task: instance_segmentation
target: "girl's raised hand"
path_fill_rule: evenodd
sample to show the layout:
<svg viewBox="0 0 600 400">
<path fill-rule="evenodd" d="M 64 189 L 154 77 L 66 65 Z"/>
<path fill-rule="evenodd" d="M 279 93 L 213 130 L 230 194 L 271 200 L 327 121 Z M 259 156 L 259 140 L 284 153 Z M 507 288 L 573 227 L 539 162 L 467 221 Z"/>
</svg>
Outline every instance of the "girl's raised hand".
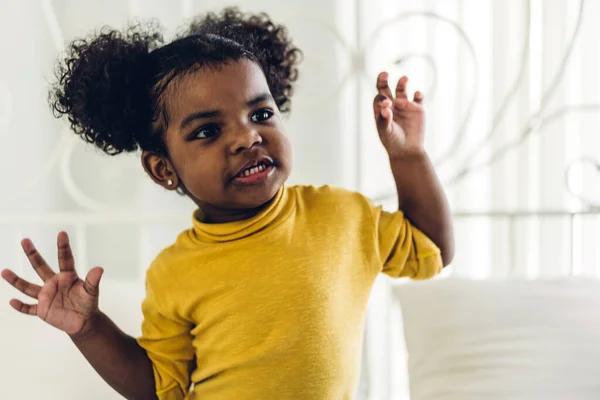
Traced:
<svg viewBox="0 0 600 400">
<path fill-rule="evenodd" d="M 420 92 L 416 91 L 411 102 L 408 98 L 406 91 L 408 77 L 402 77 L 397 83 L 394 96 L 388 84 L 388 75 L 385 71 L 378 75 L 377 82 L 377 89 L 378 93 L 375 97 L 373 102 L 375 120 L 380 138 L 390 157 L 412 151 L 422 151 L 424 144 L 424 130 L 425 120 L 422 106 L 423 96 Z"/>
<path fill-rule="evenodd" d="M 11 285 L 26 295 L 37 300 L 37 304 L 26 304 L 16 299 L 10 300 L 10 305 L 16 310 L 24 314 L 37 316 L 49 324 L 65 332 L 73 337 L 84 334 L 91 326 L 93 319 L 99 312 L 98 307 L 99 285 L 103 270 L 99 266 L 90 270 L 84 281 L 79 277 L 75 270 L 74 260 L 66 232 L 60 232 L 57 237 L 59 273 L 55 273 L 38 252 L 30 240 L 26 239 L 20 243 L 32 266 L 44 283 L 43 287 L 26 281 L 10 270 L 3 270 L 1 276 Z"/>
</svg>

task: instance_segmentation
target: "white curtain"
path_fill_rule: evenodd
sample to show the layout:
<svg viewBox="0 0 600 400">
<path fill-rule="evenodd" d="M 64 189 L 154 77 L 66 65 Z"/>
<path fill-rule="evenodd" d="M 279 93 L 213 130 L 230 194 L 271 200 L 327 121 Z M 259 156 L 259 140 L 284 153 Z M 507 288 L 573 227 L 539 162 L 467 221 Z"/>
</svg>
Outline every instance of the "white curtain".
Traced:
<svg viewBox="0 0 600 400">
<path fill-rule="evenodd" d="M 439 1 L 417 2 L 364 3 L 365 13 L 372 16 L 365 31 L 381 33 L 380 51 L 366 62 L 375 68 L 396 63 L 395 77 L 405 74 L 415 78 L 413 88 L 425 88 L 428 114 L 428 145 L 449 195 L 456 216 L 457 252 L 452 266 L 443 274 L 477 279 L 515 277 L 530 278 L 571 274 L 597 277 L 600 272 L 600 218 L 597 213 L 600 202 L 600 102 L 598 70 L 600 47 L 595 17 L 600 11 L 600 1 L 591 0 Z M 368 323 L 366 381 L 371 399 L 408 399 L 400 311 L 392 305 L 389 280 L 383 278 L 374 292 Z M 361 107 L 364 111 L 363 146 L 368 149 L 363 156 L 363 190 L 387 198 L 389 207 L 394 207 L 392 179 L 379 179 L 387 169 L 384 155 L 368 136 L 368 105 L 366 100 Z"/>
<path fill-rule="evenodd" d="M 455 211 L 578 211 L 600 203 L 600 168 L 594 162 L 600 158 L 600 33 L 594 18 L 600 14 L 599 0 L 429 0 L 417 1 L 366 0 L 236 1 L 246 11 L 265 11 L 288 28 L 305 57 L 287 129 L 295 147 L 296 163 L 291 183 L 334 184 L 356 189 L 394 208 L 394 184 L 371 118 L 375 76 L 381 70 L 389 70 L 394 81 L 404 74 L 410 77 L 410 89 L 425 91 L 427 118 L 427 146 L 443 180 Z M 65 123 L 53 119 L 45 102 L 53 64 L 64 43 L 105 24 L 118 28 L 132 18 L 159 18 L 169 36 L 188 18 L 199 12 L 221 9 L 221 1 L 141 1 L 10 0 L 0 3 L 1 52 L 4 61 L 0 66 L 0 188 L 0 267 L 12 267 L 27 278 L 36 279 L 20 251 L 19 240 L 31 236 L 49 261 L 57 259 L 54 242 L 57 231 L 65 228 L 71 235 L 80 272 L 99 264 L 106 268 L 104 287 L 106 307 L 135 335 L 138 328 L 137 302 L 143 295 L 143 274 L 152 258 L 189 224 L 193 205 L 187 200 L 164 192 L 143 175 L 137 155 L 110 157 L 102 155 L 69 132 Z M 446 273 L 477 278 L 563 274 L 572 260 L 574 273 L 597 276 L 600 271 L 600 221 L 596 215 L 580 215 L 571 220 L 562 216 L 548 219 L 537 216 L 523 218 L 512 224 L 501 216 L 457 217 L 457 258 Z M 0 285 L 0 330 L 2 334 L 0 372 L 10 382 L 22 384 L 40 378 L 29 398 L 69 399 L 63 372 L 71 366 L 92 385 L 98 399 L 117 398 L 100 383 L 64 338 L 42 324 L 16 315 L 5 304 L 15 293 L 5 285 Z M 389 281 L 383 277 L 376 284 L 369 310 L 360 397 L 380 400 L 408 398 L 399 312 L 391 306 Z M 71 360 L 57 368 L 54 356 L 73 351 Z M 14 386 L 1 385 L 0 398 L 15 398 Z M 565 186 L 567 168 L 571 190 L 582 198 L 571 195 Z M 566 233 L 571 223 L 575 226 L 572 241 Z M 125 307 L 117 297 L 135 303 Z M 74 385 L 72 399 L 81 394 Z"/>
</svg>

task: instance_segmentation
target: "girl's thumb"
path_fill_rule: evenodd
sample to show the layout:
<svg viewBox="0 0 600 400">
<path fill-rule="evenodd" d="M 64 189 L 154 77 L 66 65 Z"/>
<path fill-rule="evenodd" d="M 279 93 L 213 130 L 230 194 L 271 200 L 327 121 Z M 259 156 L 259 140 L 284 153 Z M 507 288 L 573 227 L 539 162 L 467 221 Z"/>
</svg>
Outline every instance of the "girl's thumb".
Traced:
<svg viewBox="0 0 600 400">
<path fill-rule="evenodd" d="M 92 296 L 99 296 L 99 287 L 100 281 L 104 271 L 101 267 L 96 267 L 91 269 L 86 276 L 84 284 L 84 288 L 87 293 Z"/>
</svg>

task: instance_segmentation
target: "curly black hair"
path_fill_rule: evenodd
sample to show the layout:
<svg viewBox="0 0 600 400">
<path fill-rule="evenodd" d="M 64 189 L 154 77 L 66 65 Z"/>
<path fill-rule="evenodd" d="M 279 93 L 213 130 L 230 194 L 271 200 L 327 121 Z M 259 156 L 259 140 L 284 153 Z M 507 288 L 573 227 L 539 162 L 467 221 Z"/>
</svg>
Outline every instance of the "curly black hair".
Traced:
<svg viewBox="0 0 600 400">
<path fill-rule="evenodd" d="M 217 13 L 208 13 L 196 19 L 171 42 L 165 45 L 159 26 L 153 23 L 133 25 L 123 31 L 106 28 L 87 38 L 74 40 L 67 48 L 66 57 L 57 64 L 56 81 L 50 92 L 50 105 L 56 117 L 67 116 L 73 131 L 87 142 L 92 143 L 109 155 L 144 150 L 168 156 L 163 136 L 169 119 L 164 104 L 165 91 L 173 79 L 204 67 L 217 67 L 232 60 L 249 59 L 261 67 L 278 108 L 284 113 L 289 112 L 294 83 L 298 77 L 297 66 L 301 59 L 302 52 L 293 45 L 284 26 L 273 23 L 267 14 L 244 14 L 234 6 Z"/>
</svg>

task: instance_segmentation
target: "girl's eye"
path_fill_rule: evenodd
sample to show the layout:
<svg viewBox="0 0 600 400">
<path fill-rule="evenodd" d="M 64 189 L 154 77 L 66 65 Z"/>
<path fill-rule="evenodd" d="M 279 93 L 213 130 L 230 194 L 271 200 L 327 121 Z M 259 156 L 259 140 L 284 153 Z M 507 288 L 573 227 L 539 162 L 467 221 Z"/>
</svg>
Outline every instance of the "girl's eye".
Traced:
<svg viewBox="0 0 600 400">
<path fill-rule="evenodd" d="M 255 123 L 258 123 L 263 122 L 269 119 L 273 116 L 273 111 L 272 111 L 268 109 L 261 109 L 253 114 L 251 117 L 251 121 Z"/>
<path fill-rule="evenodd" d="M 193 133 L 192 138 L 195 139 L 201 139 L 210 138 L 216 136 L 219 132 L 219 127 L 215 124 L 211 124 L 209 125 L 205 125 L 201 127 Z"/>
</svg>

